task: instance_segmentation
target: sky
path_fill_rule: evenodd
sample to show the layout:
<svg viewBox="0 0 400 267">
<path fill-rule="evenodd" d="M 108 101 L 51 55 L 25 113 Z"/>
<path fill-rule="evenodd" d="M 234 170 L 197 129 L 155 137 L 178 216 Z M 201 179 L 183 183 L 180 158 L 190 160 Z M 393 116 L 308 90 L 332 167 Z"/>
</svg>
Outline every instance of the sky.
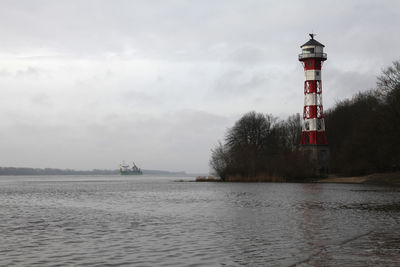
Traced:
<svg viewBox="0 0 400 267">
<path fill-rule="evenodd" d="M 285 119 L 289 115 L 302 112 L 304 100 L 303 91 L 304 72 L 298 58 L 301 45 L 308 41 L 310 32 L 317 33 L 315 39 L 324 44 L 329 59 L 324 63 L 322 73 L 324 110 L 329 109 L 339 101 L 376 86 L 376 76 L 393 61 L 400 59 L 400 0 L 327 1 L 207 0 L 195 1 L 185 0 L 105 1 L 99 0 L 15 1 L 1 0 L 0 6 L 0 166 L 68 168 L 81 170 L 98 169 L 116 169 L 122 160 L 129 162 L 133 159 L 141 168 L 198 173 L 208 173 L 211 150 L 241 116 L 250 111 L 266 113 Z"/>
</svg>

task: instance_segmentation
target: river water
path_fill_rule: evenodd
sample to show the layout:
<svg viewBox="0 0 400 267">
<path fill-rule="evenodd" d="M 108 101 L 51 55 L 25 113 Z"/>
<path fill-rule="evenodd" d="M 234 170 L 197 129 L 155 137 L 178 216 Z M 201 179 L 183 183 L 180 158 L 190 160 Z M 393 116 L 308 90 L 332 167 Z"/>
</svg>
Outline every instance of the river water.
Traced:
<svg viewBox="0 0 400 267">
<path fill-rule="evenodd" d="M 103 266 L 261 266 L 400 266 L 400 189 L 377 186 L 342 184 L 230 183 L 210 183 L 174 182 L 177 178 L 171 177 L 69 176 L 26 177 L 0 177 L 0 266 L 74 266 L 78 265 Z"/>
</svg>

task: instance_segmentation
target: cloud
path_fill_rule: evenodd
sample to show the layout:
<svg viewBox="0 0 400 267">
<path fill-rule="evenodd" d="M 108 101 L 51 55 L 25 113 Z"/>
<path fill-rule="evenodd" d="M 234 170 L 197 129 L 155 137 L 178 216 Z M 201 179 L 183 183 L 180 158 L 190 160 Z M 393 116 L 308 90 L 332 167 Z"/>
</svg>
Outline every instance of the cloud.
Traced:
<svg viewBox="0 0 400 267">
<path fill-rule="evenodd" d="M 246 68 L 248 68 L 260 63 L 265 64 L 265 63 L 267 59 L 266 54 L 263 50 L 259 48 L 254 46 L 246 45 L 232 51 L 232 53 L 227 56 L 226 61 L 235 63 L 240 65 L 241 66 L 246 66 Z"/>
<path fill-rule="evenodd" d="M 8 71 L 4 70 L 0 70 L 0 77 L 8 77 L 12 75 L 13 74 Z"/>
<path fill-rule="evenodd" d="M 30 66 L 23 70 L 19 70 L 16 72 L 16 76 L 17 78 L 24 77 L 28 76 L 35 77 L 39 76 L 40 72 L 40 70 L 39 69 L 35 67 Z"/>
<path fill-rule="evenodd" d="M 363 70 L 360 68 L 354 67 L 353 70 L 345 70 L 332 66 L 326 70 L 323 74 L 323 84 L 324 104 L 326 108 L 332 107 L 337 101 L 352 97 L 355 94 L 362 91 L 366 91 L 375 88 L 376 82 L 376 77 L 380 70 L 374 70 L 374 68 L 367 70 L 368 69 Z"/>
<path fill-rule="evenodd" d="M 112 168 L 122 159 L 135 159 L 141 167 L 196 171 L 208 171 L 209 150 L 242 113 L 254 110 L 283 117 L 301 111 L 303 106 L 303 70 L 296 57 L 300 52 L 299 46 L 308 40 L 307 34 L 314 29 L 328 54 L 328 61 L 324 63 L 323 76 L 324 103 L 328 109 L 335 101 L 375 86 L 375 76 L 395 59 L 400 40 L 398 33 L 400 12 L 400 1 L 365 1 L 351 0 L 341 4 L 311 0 L 294 2 L 260 1 L 140 1 L 81 1 L 75 4 L 68 1 L 39 1 L 1 1 L 0 6 L 0 77 L 2 95 L 0 102 L 0 122 L 4 128 L 0 145 L 4 156 L 1 162 L 6 165 L 82 168 Z M 313 11 L 312 17 L 307 15 L 311 7 Z"/>
<path fill-rule="evenodd" d="M 231 69 L 221 74 L 221 76 L 217 79 L 215 87 L 215 91 L 220 92 L 225 96 L 236 95 L 242 95 L 251 93 L 267 87 L 268 80 L 266 78 L 266 74 L 261 72 L 246 72 L 240 69 Z"/>
<path fill-rule="evenodd" d="M 50 96 L 44 93 L 37 93 L 31 97 L 31 100 L 34 105 L 38 105 L 44 107 L 52 107 L 53 105 Z"/>
</svg>

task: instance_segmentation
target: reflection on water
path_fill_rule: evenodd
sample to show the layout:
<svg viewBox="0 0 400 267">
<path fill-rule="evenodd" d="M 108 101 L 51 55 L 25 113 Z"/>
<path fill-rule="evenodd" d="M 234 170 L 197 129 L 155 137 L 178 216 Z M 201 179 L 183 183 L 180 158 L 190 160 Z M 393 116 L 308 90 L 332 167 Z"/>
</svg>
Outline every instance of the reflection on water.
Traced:
<svg viewBox="0 0 400 267">
<path fill-rule="evenodd" d="M 376 186 L 327 184 L 249 184 L 172 182 L 176 178 L 154 177 L 128 177 L 74 176 L 70 177 L 0 177 L 0 265 L 99 265 L 178 266 L 241 266 L 363 266 L 370 265 L 398 266 L 400 262 L 400 190 Z"/>
</svg>

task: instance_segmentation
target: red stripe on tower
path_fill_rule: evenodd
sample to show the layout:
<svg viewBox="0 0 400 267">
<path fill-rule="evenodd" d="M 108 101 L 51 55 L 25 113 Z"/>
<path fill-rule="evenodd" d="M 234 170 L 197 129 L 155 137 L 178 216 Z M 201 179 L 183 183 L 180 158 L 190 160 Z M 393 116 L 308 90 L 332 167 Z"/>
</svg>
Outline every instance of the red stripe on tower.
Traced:
<svg viewBox="0 0 400 267">
<path fill-rule="evenodd" d="M 299 61 L 301 61 L 304 67 L 305 74 L 304 91 L 304 103 L 301 140 L 301 145 L 327 145 L 327 140 L 325 130 L 325 125 L 323 112 L 322 95 L 321 69 L 323 61 L 327 60 L 327 55 L 323 51 L 324 45 L 314 39 L 314 34 L 310 34 L 311 38 L 309 41 L 301 46 L 302 52 L 299 56 Z"/>
</svg>

